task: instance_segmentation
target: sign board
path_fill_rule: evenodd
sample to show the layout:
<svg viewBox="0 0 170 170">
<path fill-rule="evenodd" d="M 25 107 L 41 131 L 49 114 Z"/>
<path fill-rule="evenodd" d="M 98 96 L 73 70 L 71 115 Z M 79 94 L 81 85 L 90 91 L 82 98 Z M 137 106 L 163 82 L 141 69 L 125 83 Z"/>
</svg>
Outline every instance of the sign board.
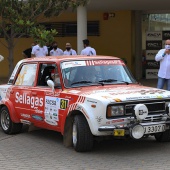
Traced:
<svg viewBox="0 0 170 170">
<path fill-rule="evenodd" d="M 158 69 L 146 69 L 146 79 L 157 79 L 158 77 Z"/>
</svg>

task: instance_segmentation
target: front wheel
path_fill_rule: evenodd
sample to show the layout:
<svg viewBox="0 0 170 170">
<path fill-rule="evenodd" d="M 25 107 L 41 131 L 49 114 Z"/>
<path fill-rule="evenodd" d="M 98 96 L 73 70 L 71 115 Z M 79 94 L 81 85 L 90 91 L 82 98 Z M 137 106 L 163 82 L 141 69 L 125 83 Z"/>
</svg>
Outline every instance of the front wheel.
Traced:
<svg viewBox="0 0 170 170">
<path fill-rule="evenodd" d="M 93 136 L 90 129 L 88 124 L 87 121 L 83 115 L 76 115 L 74 118 L 72 134 L 73 145 L 75 150 L 78 152 L 81 152 L 88 151 L 92 150 L 93 146 Z"/>
<path fill-rule="evenodd" d="M 8 134 L 12 134 L 21 132 L 22 128 L 22 124 L 20 123 L 15 123 L 11 121 L 13 120 L 11 120 L 9 112 L 7 107 L 3 107 L 0 112 L 0 123 L 1 127 L 4 132 L 4 133 Z"/>
<path fill-rule="evenodd" d="M 167 130 L 164 132 L 158 133 L 154 135 L 156 140 L 160 142 L 169 142 L 170 140 L 170 129 L 168 130 Z"/>
</svg>

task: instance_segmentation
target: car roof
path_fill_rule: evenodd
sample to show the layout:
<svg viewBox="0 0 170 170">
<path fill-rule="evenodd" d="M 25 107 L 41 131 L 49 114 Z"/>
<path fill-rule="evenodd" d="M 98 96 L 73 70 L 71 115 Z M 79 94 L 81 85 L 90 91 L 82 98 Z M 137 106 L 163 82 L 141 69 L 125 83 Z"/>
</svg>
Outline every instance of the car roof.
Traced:
<svg viewBox="0 0 170 170">
<path fill-rule="evenodd" d="M 120 59 L 120 58 L 112 56 L 106 56 L 102 55 L 92 56 L 76 55 L 67 56 L 63 55 L 64 56 L 53 56 L 37 57 L 24 59 L 22 60 L 23 62 L 32 61 L 39 61 L 44 62 L 42 61 L 57 62 L 65 61 L 74 60 L 88 60 L 103 59 L 110 59 L 108 60 L 113 59 L 111 60 L 116 59 Z"/>
</svg>

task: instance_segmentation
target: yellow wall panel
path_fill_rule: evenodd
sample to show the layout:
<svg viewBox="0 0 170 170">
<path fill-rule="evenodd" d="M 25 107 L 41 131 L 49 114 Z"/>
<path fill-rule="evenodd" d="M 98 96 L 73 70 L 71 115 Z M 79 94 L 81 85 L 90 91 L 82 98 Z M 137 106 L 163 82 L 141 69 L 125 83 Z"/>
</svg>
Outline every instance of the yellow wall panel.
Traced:
<svg viewBox="0 0 170 170">
<path fill-rule="evenodd" d="M 115 17 L 109 17 L 108 20 L 104 20 L 103 17 L 103 12 L 99 11 L 97 12 L 88 12 L 88 16 L 87 17 L 88 21 L 100 21 L 100 36 L 89 36 L 88 38 L 90 41 L 90 45 L 96 49 L 98 55 L 105 55 L 116 56 L 122 58 L 126 58 L 126 59 L 128 63 L 128 67 L 132 70 L 132 16 L 132 12 L 130 11 L 114 11 L 115 15 Z M 29 48 L 33 40 L 32 38 L 21 38 L 18 42 L 15 48 L 14 53 L 14 63 L 16 64 L 19 60 L 23 59 L 22 52 L 24 49 Z M 77 21 L 77 15 L 74 11 L 73 13 L 67 12 L 68 13 L 63 13 L 59 16 L 57 17 L 53 17 L 43 21 L 48 22 L 60 22 L 73 21 Z M 1 62 L 0 63 L 0 77 L 7 77 L 8 75 L 8 61 L 7 59 L 8 55 L 8 51 L 1 43 L 0 45 L 0 50 L 1 48 L 0 54 L 4 56 L 5 58 L 6 59 Z M 72 45 L 73 49 L 77 50 L 77 37 L 56 37 L 55 39 L 58 43 L 59 48 L 65 50 L 65 43 L 69 41 Z M 4 42 L 3 38 L 0 40 Z"/>
</svg>

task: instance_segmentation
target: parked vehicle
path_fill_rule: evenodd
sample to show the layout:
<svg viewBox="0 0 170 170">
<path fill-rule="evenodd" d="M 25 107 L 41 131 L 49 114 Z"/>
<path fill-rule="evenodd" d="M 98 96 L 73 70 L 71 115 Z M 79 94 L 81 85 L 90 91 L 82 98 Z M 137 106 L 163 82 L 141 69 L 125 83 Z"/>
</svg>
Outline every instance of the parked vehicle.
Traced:
<svg viewBox="0 0 170 170">
<path fill-rule="evenodd" d="M 156 140 L 161 142 L 170 141 L 170 92 L 168 91 L 140 85 L 133 77 L 122 60 L 116 57 L 102 56 L 61 56 L 59 57 L 53 57 L 31 58 L 19 61 L 14 70 L 7 84 L 0 85 L 0 124 L 3 131 L 7 134 L 19 133 L 22 129 L 23 124 L 33 125 L 37 127 L 60 132 L 63 136 L 63 141 L 65 146 L 73 146 L 76 151 L 80 152 L 92 150 L 94 144 L 94 140 L 108 138 L 121 138 L 130 137 L 134 139 L 140 139 L 145 136 L 150 135 L 154 135 Z"/>
</svg>

